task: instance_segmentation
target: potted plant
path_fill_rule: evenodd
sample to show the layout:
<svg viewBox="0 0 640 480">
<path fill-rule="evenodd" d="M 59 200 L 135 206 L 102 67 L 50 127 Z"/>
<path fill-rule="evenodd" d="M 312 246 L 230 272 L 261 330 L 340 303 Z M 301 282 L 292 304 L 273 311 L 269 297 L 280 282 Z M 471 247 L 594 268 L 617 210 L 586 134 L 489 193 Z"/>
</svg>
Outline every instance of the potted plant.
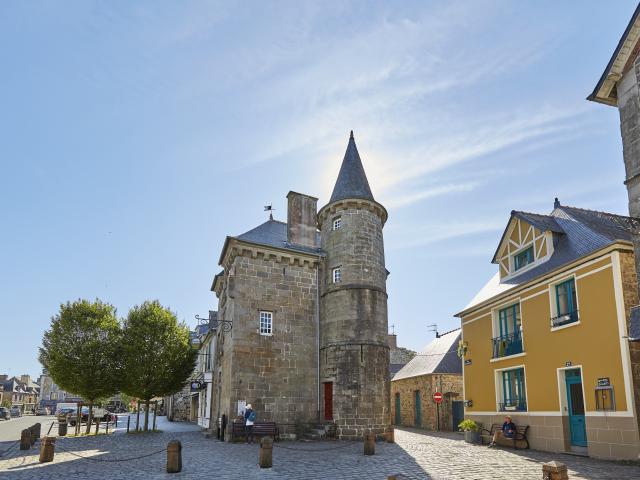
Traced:
<svg viewBox="0 0 640 480">
<path fill-rule="evenodd" d="M 468 443 L 480 443 L 480 428 L 476 422 L 469 419 L 465 419 L 458 425 L 459 429 L 463 431 L 465 436 L 465 441 Z"/>
</svg>

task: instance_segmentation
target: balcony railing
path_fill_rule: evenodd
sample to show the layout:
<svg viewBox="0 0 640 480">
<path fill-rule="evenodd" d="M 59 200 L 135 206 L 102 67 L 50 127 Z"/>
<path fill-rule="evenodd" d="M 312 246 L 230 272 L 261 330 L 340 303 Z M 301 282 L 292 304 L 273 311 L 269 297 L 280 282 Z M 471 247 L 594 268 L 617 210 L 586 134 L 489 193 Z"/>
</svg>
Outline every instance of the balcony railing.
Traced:
<svg viewBox="0 0 640 480">
<path fill-rule="evenodd" d="M 551 327 L 557 327 L 576 322 L 578 321 L 578 310 L 570 312 L 551 318 Z"/>
<path fill-rule="evenodd" d="M 499 411 L 527 411 L 527 405 L 525 400 L 516 399 L 503 403 L 498 403 Z"/>
<path fill-rule="evenodd" d="M 521 333 L 517 332 L 511 334 L 503 335 L 492 339 L 493 351 L 493 358 L 499 358 L 508 356 L 518 354 L 523 352 Z"/>
</svg>

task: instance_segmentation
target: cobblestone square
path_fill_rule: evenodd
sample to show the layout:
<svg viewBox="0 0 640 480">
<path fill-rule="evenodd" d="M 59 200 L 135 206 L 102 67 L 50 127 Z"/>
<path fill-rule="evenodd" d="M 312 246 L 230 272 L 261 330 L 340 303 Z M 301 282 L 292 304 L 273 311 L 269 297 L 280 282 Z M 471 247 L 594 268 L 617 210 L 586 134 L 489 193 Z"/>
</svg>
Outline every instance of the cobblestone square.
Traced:
<svg viewBox="0 0 640 480">
<path fill-rule="evenodd" d="M 366 457 L 362 454 L 363 446 L 361 442 L 279 442 L 275 444 L 273 454 L 273 468 L 262 470 L 257 466 L 259 445 L 231 444 L 204 438 L 200 432 L 179 432 L 131 435 L 118 434 L 105 436 L 57 439 L 54 463 L 38 464 L 38 443 L 29 451 L 22 452 L 14 445 L 0 460 L 0 477 L 15 480 L 62 478 L 66 480 L 123 479 L 305 479 L 384 479 L 393 474 L 409 479 L 541 479 L 541 463 L 555 459 L 568 465 L 571 479 L 640 479 L 640 466 L 615 463 L 567 455 L 533 451 L 515 451 L 508 449 L 494 449 L 466 444 L 458 434 L 396 430 L 396 444 L 377 443 L 375 456 Z M 165 469 L 167 441 L 178 438 L 183 444 L 183 471 L 178 474 L 166 474 Z M 6 451 L 6 441 L 0 450 Z"/>
</svg>

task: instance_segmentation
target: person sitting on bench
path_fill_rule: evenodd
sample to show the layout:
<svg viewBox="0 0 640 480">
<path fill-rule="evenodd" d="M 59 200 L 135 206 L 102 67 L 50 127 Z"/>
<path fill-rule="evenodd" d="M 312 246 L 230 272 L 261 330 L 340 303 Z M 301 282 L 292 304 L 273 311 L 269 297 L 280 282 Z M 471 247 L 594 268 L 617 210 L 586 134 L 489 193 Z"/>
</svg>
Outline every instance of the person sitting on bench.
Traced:
<svg viewBox="0 0 640 480">
<path fill-rule="evenodd" d="M 510 416 L 506 416 L 505 421 L 502 426 L 501 430 L 496 430 L 493 436 L 492 440 L 488 446 L 489 447 L 493 447 L 500 436 L 507 438 L 513 438 L 516 434 L 516 425 L 512 422 L 512 418 Z"/>
</svg>

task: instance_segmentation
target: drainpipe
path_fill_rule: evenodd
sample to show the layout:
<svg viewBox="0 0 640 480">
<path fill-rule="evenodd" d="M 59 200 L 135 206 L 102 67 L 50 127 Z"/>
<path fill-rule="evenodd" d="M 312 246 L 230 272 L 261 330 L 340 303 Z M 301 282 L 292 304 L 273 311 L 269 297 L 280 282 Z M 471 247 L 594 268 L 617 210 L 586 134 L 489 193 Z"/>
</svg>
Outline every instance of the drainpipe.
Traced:
<svg viewBox="0 0 640 480">
<path fill-rule="evenodd" d="M 321 419 L 320 416 L 320 345 L 319 347 L 320 338 L 319 308 L 320 297 L 319 292 L 319 273 L 320 263 L 319 261 L 316 270 L 316 304 L 315 308 L 316 324 L 316 332 L 317 354 L 317 421 L 319 424 Z"/>
</svg>

